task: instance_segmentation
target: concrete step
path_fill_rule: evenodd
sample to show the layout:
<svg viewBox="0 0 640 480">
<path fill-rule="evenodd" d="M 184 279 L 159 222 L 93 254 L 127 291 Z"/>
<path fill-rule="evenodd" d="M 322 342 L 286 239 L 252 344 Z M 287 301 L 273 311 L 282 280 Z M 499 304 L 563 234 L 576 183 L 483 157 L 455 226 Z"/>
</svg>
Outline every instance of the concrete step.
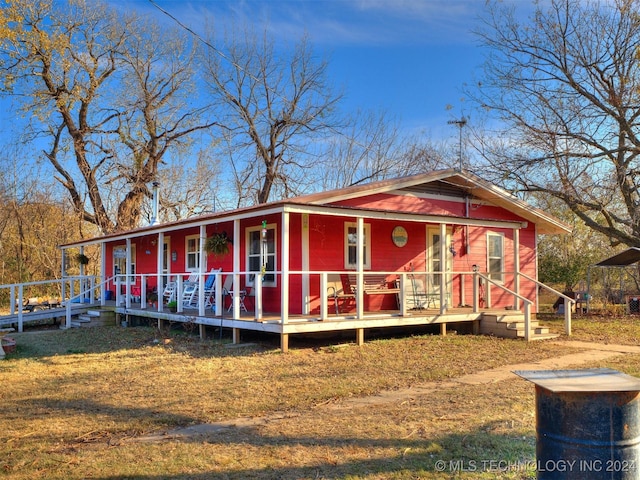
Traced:
<svg viewBox="0 0 640 480">
<path fill-rule="evenodd" d="M 80 323 L 90 323 L 92 320 L 92 316 L 89 315 L 85 313 L 77 316 L 76 321 Z"/>
<path fill-rule="evenodd" d="M 514 312 L 502 314 L 496 313 L 484 314 L 480 323 L 480 334 L 492 335 L 504 338 L 525 338 L 525 329 L 524 314 Z M 529 325 L 530 329 L 529 340 L 539 340 L 551 338 L 555 338 L 559 335 L 551 335 L 548 328 L 540 326 L 537 320 L 531 320 Z"/>
<path fill-rule="evenodd" d="M 87 316 L 92 320 L 87 324 L 82 325 L 86 327 L 107 326 L 111 326 L 115 325 L 115 314 L 112 310 L 92 309 L 87 312 Z"/>
</svg>

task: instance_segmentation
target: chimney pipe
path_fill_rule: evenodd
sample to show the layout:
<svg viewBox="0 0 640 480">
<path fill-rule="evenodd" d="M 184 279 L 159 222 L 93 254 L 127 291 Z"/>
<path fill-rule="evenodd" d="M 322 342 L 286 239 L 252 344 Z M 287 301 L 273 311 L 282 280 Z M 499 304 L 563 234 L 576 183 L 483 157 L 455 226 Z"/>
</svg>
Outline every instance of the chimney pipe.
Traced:
<svg viewBox="0 0 640 480">
<path fill-rule="evenodd" d="M 150 224 L 152 226 L 157 225 L 160 223 L 158 218 L 159 214 L 159 182 L 155 181 L 154 180 L 153 184 L 153 215 Z"/>
</svg>

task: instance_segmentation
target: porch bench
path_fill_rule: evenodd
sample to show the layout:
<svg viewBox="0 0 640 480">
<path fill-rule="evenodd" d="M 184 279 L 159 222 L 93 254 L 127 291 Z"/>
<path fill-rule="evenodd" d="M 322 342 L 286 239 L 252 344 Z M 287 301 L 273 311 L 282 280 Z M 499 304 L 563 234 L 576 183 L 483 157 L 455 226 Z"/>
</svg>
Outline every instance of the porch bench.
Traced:
<svg viewBox="0 0 640 480">
<path fill-rule="evenodd" d="M 368 295 L 389 294 L 396 294 L 400 293 L 400 289 L 395 286 L 395 282 L 392 282 L 394 286 L 390 286 L 390 282 L 387 281 L 387 275 L 383 274 L 368 274 L 364 273 L 363 292 Z M 356 290 L 357 282 L 357 276 L 353 274 L 348 275 L 350 285 L 355 293 Z"/>
</svg>

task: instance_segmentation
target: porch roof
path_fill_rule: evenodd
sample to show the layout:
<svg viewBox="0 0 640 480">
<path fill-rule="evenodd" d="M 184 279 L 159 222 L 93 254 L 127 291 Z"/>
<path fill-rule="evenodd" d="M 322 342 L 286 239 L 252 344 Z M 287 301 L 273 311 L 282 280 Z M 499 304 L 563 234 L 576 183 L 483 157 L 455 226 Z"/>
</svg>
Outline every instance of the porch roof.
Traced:
<svg viewBox="0 0 640 480">
<path fill-rule="evenodd" d="M 268 203 L 208 214 L 172 222 L 134 229 L 61 245 L 60 248 L 69 248 L 135 237 L 148 234 L 173 231 L 189 227 L 196 227 L 214 222 L 219 222 L 285 212 L 312 213 L 347 216 L 362 216 L 366 218 L 380 218 L 465 225 L 492 225 L 505 227 L 518 228 L 523 225 L 515 222 L 448 216 L 435 216 L 413 213 L 397 212 L 381 209 L 359 208 L 337 205 L 338 201 L 379 193 L 392 192 L 407 189 L 415 189 L 421 186 L 436 182 L 444 183 L 468 192 L 469 196 L 508 209 L 527 221 L 537 225 L 539 233 L 567 233 L 571 231 L 569 226 L 542 211 L 533 207 L 503 190 L 471 174 L 450 169 L 353 186 L 331 191 L 316 193 Z"/>
<path fill-rule="evenodd" d="M 636 263 L 640 260 L 640 248 L 636 247 L 631 247 L 615 255 L 601 261 L 594 265 L 596 266 L 605 267 L 618 267 L 627 266 Z"/>
<path fill-rule="evenodd" d="M 390 193 L 400 190 L 414 190 L 420 186 L 438 182 L 442 184 L 464 190 L 473 198 L 488 202 L 494 205 L 508 209 L 528 221 L 537 225 L 539 233 L 548 234 L 555 234 L 570 233 L 572 229 L 569 225 L 516 197 L 503 189 L 492 184 L 469 172 L 452 169 L 447 169 L 404 177 L 379 181 L 367 184 L 350 186 L 342 189 L 311 194 L 294 198 L 291 202 L 313 204 L 329 204 L 376 193 Z M 440 188 L 446 195 L 446 188 Z"/>
</svg>

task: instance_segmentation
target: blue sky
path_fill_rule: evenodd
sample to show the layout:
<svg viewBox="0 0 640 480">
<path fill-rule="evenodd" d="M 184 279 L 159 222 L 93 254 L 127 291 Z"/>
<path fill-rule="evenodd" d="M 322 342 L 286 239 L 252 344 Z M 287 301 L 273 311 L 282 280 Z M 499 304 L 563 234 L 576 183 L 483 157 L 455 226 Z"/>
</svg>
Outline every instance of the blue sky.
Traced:
<svg viewBox="0 0 640 480">
<path fill-rule="evenodd" d="M 422 134 L 430 138 L 450 140 L 458 135 L 456 127 L 446 122 L 470 114 L 471 106 L 465 103 L 462 88 L 465 83 L 473 83 L 483 59 L 482 52 L 471 30 L 477 28 L 486 3 L 482 0 L 200 0 L 194 1 L 172 0 L 154 0 L 156 4 L 195 31 L 205 31 L 205 23 L 212 22 L 215 28 L 246 25 L 254 26 L 259 32 L 266 28 L 277 42 L 291 46 L 306 34 L 317 54 L 328 57 L 331 79 L 335 87 L 345 92 L 344 109 L 384 110 L 396 118 L 404 132 Z M 168 22 L 168 17 L 148 0 L 110 0 L 111 4 L 120 8 L 133 8 Z"/>
</svg>

